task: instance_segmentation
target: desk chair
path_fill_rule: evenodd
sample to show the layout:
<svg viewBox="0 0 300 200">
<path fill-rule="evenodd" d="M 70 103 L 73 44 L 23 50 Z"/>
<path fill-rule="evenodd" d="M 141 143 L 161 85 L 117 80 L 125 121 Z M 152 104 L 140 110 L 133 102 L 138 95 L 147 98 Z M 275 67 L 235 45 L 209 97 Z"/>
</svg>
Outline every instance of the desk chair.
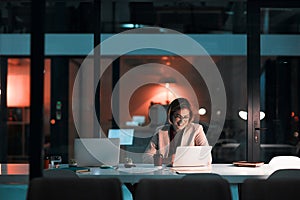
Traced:
<svg viewBox="0 0 300 200">
<path fill-rule="evenodd" d="M 283 178 L 278 176 L 278 178 L 271 177 L 266 180 L 260 179 L 248 179 L 244 181 L 241 187 L 241 200 L 278 200 L 289 199 L 287 200 L 299 199 L 299 193 L 300 177 L 296 178 L 291 178 L 285 177 Z"/>
<path fill-rule="evenodd" d="M 66 178 L 52 177 L 50 178 L 46 177 L 42 178 L 37 178 L 30 180 L 29 187 L 27 196 L 27 200 L 54 200 L 64 200 L 68 199 L 75 200 L 80 200 L 84 199 L 93 200 L 122 200 L 122 195 L 121 184 L 118 179 L 109 178 L 105 179 L 95 178 Z"/>
<path fill-rule="evenodd" d="M 77 174 L 74 171 L 66 169 L 47 169 L 49 170 L 44 170 L 44 174 L 43 172 L 44 177 L 50 178 L 54 177 L 55 179 L 55 177 L 68 178 L 79 178 Z"/>
<path fill-rule="evenodd" d="M 300 179 L 300 169 L 280 169 L 275 171 L 267 178 L 270 179 L 283 179 L 281 178 L 287 179 L 285 178 L 292 179 Z"/>
<path fill-rule="evenodd" d="M 61 169 L 57 168 L 59 169 L 50 169 L 44 170 L 44 177 L 51 178 L 55 178 L 59 177 L 64 178 L 79 178 L 79 176 L 74 171 L 67 169 Z M 122 186 L 122 190 L 123 200 L 133 200 L 131 192 L 129 191 L 127 187 L 123 184 Z"/>
<path fill-rule="evenodd" d="M 193 174 L 187 174 L 183 177 L 182 178 L 182 179 L 187 180 L 200 179 L 205 180 L 209 179 L 216 180 L 221 180 L 223 181 L 222 175 L 221 177 L 219 174 L 211 173 L 193 173 L 195 174 L 191 173 Z"/>
<path fill-rule="evenodd" d="M 283 169 L 300 169 L 300 158 L 296 156 L 275 156 L 270 160 L 269 165 L 272 169 L 278 170 Z"/>
<path fill-rule="evenodd" d="M 185 177 L 181 179 L 142 179 L 138 184 L 135 193 L 135 200 L 164 200 L 168 199 L 177 200 L 192 200 L 196 199 L 207 200 L 220 200 L 218 199 L 227 200 L 231 200 L 231 196 L 229 183 L 224 179 L 219 176 L 210 174 L 206 174 L 202 176 L 200 174 L 198 175 Z"/>
</svg>

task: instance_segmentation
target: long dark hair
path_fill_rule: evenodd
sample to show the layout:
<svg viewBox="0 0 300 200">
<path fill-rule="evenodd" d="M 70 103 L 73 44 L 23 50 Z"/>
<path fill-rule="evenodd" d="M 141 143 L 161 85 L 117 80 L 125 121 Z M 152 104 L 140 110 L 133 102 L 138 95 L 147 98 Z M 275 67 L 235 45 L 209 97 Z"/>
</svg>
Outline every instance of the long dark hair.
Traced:
<svg viewBox="0 0 300 200">
<path fill-rule="evenodd" d="M 193 117 L 193 113 L 191 107 L 191 106 L 188 100 L 184 98 L 178 98 L 174 100 L 173 100 L 169 106 L 167 111 L 168 121 L 171 125 L 173 123 L 172 121 L 172 117 L 176 111 L 181 110 L 179 109 L 184 109 L 184 108 L 188 109 L 190 114 L 189 121 L 189 122 L 191 121 Z"/>
</svg>

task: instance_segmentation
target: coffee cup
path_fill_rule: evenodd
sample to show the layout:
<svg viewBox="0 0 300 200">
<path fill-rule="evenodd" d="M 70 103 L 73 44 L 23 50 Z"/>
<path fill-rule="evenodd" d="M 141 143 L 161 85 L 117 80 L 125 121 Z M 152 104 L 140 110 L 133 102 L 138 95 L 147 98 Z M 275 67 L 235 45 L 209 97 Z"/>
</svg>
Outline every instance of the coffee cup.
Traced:
<svg viewBox="0 0 300 200">
<path fill-rule="evenodd" d="M 163 159 L 162 154 L 154 154 L 153 158 L 154 160 L 154 166 L 162 166 L 162 163 Z"/>
</svg>

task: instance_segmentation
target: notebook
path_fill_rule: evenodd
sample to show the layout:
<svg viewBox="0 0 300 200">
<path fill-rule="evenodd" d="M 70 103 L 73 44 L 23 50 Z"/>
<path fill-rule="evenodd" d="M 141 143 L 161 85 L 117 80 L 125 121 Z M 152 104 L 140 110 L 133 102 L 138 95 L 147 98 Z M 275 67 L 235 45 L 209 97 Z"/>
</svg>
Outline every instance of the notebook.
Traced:
<svg viewBox="0 0 300 200">
<path fill-rule="evenodd" d="M 208 165 L 211 161 L 211 154 L 212 146 L 180 146 L 176 148 L 175 159 L 174 157 L 173 167 L 204 167 Z"/>
<path fill-rule="evenodd" d="M 118 138 L 109 139 L 107 138 L 76 138 L 74 142 L 74 156 L 78 167 L 99 166 L 107 165 L 110 166 L 114 166 L 119 164 L 120 146 L 120 139 Z"/>
<path fill-rule="evenodd" d="M 134 129 L 109 129 L 108 134 L 108 138 L 120 138 L 120 145 L 133 145 Z"/>
</svg>

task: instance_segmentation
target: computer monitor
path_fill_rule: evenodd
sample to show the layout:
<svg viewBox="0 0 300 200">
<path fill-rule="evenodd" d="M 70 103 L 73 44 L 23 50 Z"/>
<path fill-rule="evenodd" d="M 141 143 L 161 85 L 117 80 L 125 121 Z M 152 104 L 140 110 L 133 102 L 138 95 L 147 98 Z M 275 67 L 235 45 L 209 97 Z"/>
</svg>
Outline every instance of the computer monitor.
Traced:
<svg viewBox="0 0 300 200">
<path fill-rule="evenodd" d="M 145 123 L 145 116 L 140 116 L 136 115 L 132 117 L 132 119 L 133 121 L 139 123 L 137 124 L 141 125 Z"/>
<path fill-rule="evenodd" d="M 109 129 L 108 134 L 108 138 L 120 138 L 120 145 L 133 145 L 134 129 Z"/>
</svg>

